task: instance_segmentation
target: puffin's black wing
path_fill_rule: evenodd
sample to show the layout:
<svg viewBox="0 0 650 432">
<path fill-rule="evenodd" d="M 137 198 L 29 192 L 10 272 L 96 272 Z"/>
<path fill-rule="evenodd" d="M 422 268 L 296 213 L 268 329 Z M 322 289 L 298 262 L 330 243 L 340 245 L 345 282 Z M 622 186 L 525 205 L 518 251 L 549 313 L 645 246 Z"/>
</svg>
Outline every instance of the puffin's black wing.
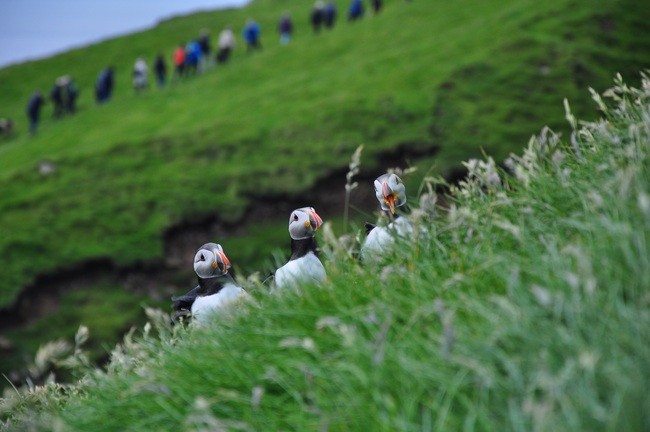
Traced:
<svg viewBox="0 0 650 432">
<path fill-rule="evenodd" d="M 198 295 L 198 293 L 201 288 L 198 284 L 194 289 L 183 295 L 176 297 L 172 297 L 172 309 L 177 310 L 183 308 L 189 309 Z"/>
<path fill-rule="evenodd" d="M 376 228 L 376 225 L 371 223 L 366 222 L 365 224 L 366 236 L 368 236 L 371 231 L 375 228 Z"/>
<path fill-rule="evenodd" d="M 191 316 L 191 307 L 196 298 L 201 287 L 197 285 L 196 287 L 187 293 L 181 296 L 176 297 L 172 297 L 172 308 L 173 312 L 172 315 L 172 319 L 175 323 L 181 320 L 188 321 Z"/>
</svg>

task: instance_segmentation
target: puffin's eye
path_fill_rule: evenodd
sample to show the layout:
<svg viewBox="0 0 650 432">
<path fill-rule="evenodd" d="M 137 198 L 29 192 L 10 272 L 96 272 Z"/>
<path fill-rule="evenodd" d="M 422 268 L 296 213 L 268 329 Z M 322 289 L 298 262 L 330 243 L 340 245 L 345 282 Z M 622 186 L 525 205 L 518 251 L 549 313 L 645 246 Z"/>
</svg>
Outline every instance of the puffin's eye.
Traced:
<svg viewBox="0 0 650 432">
<path fill-rule="evenodd" d="M 205 261 L 205 258 L 203 254 L 201 254 L 200 257 L 200 261 Z"/>
<path fill-rule="evenodd" d="M 293 219 L 294 221 L 298 221 L 299 217 L 298 216 L 294 214 Z"/>
</svg>

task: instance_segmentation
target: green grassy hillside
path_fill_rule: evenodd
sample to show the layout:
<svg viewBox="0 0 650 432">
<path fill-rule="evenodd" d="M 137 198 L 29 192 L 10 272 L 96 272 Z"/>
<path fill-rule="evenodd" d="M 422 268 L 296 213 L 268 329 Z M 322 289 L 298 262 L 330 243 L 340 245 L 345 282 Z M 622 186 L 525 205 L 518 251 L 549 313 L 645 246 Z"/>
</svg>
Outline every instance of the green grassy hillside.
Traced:
<svg viewBox="0 0 650 432">
<path fill-rule="evenodd" d="M 222 314 L 210 327 L 169 330 L 164 319 L 158 322 L 160 337 L 154 336 L 149 325 L 140 337 L 129 336 L 114 352 L 107 371 L 83 369 L 85 380 L 68 388 L 51 384 L 7 398 L 1 406 L 14 418 L 6 426 L 24 430 L 132 430 L 221 430 L 578 431 L 641 431 L 650 428 L 649 384 L 650 358 L 650 318 L 648 306 L 650 223 L 650 77 L 645 77 L 641 90 L 617 83 L 606 106 L 598 96 L 603 118 L 573 131 L 573 139 L 563 140 L 547 129 L 530 141 L 524 152 L 510 158 L 507 172 L 497 169 L 492 159 L 468 162 L 469 177 L 452 189 L 451 206 L 444 212 L 432 206 L 432 196 L 422 197 L 414 220 L 427 230 L 407 239 L 378 270 L 349 259 L 338 241 L 324 229 L 329 280 L 323 287 L 308 286 L 276 293 L 253 292 L 256 303 L 242 304 L 235 314 Z M 84 358 L 80 350 L 71 358 L 77 362 Z M 576 125 L 575 117 L 568 111 L 569 122 Z"/>
<path fill-rule="evenodd" d="M 592 118 L 587 86 L 602 90 L 618 70 L 629 79 L 648 63 L 650 10 L 641 2 L 629 0 L 583 2 L 553 0 L 542 3 L 530 0 L 431 2 L 389 2 L 381 14 L 350 25 L 342 19 L 333 31 L 314 36 L 306 23 L 310 5 L 296 0 L 260 0 L 241 10 L 217 11 L 169 20 L 152 29 L 53 57 L 0 70 L 0 115 L 18 120 L 17 136 L 0 141 L 0 259 L 3 271 L 0 280 L 0 305 L 10 306 L 25 287 L 38 281 L 35 291 L 49 292 L 48 274 L 102 258 L 117 266 L 162 263 L 166 229 L 210 216 L 240 229 L 219 239 L 242 274 L 268 269 L 272 251 L 286 246 L 286 213 L 255 220 L 258 203 L 298 201 L 315 206 L 326 218 L 339 219 L 338 210 L 312 198 L 318 181 L 347 166 L 350 155 L 359 144 L 365 144 L 362 165 L 369 178 L 389 165 L 414 164 L 448 177 L 457 174 L 461 160 L 489 151 L 498 162 L 528 139 L 529 133 L 547 124 L 562 132 L 561 100 L 568 97 L 581 117 Z M 238 33 L 247 18 L 253 16 L 262 24 L 264 51 L 247 56 L 240 41 L 231 64 L 196 78 L 136 97 L 130 86 L 132 62 L 141 54 L 151 60 L 159 50 L 169 55 L 177 43 L 196 36 L 201 28 L 211 29 L 214 41 L 222 26 L 232 24 Z M 46 108 L 43 123 L 36 137 L 27 136 L 23 108 L 32 89 L 48 90 L 55 77 L 71 73 L 81 88 L 80 110 L 77 116 L 56 121 L 49 119 L 51 107 Z M 111 103 L 94 107 L 91 88 L 100 69 L 110 64 L 117 68 L 117 89 Z M 281 46 L 274 28 L 283 10 L 291 10 L 298 27 L 290 46 Z M 43 176 L 37 169 L 40 161 L 54 162 L 57 172 Z M 122 297 L 106 294 L 105 301 L 119 311 Z M 385 157 L 398 149 L 427 157 Z M 321 196 L 342 194 L 319 185 Z M 30 330 L 41 329 L 60 330 L 41 322 Z M 121 280 L 101 282 L 122 289 Z M 246 214 L 247 226 L 236 226 Z"/>
<path fill-rule="evenodd" d="M 83 90 L 79 115 L 59 122 L 46 121 L 37 137 L 31 138 L 24 133 L 0 146 L 0 225 L 6 233 L 0 241 L 0 254 L 6 266 L 0 289 L 2 303 L 7 304 L 37 273 L 88 258 L 108 255 L 120 263 L 161 257 L 161 231 L 195 214 L 215 212 L 226 221 L 237 220 L 256 195 L 276 198 L 308 191 L 316 179 L 347 163 L 348 156 L 360 143 L 366 143 L 366 165 L 372 169 L 375 154 L 403 143 L 441 147 L 437 163 L 442 174 L 457 166 L 462 156 L 477 155 L 482 147 L 495 152 L 498 159 L 523 140 L 529 132 L 547 123 L 558 124 L 557 108 L 565 95 L 583 108 L 587 85 L 601 87 L 616 71 L 640 70 L 641 59 L 647 10 L 633 1 L 600 2 L 577 6 L 568 0 L 539 3 L 531 1 L 439 3 L 435 2 L 389 3 L 381 15 L 352 25 L 341 21 L 333 32 L 315 37 L 306 25 L 307 8 L 299 2 L 258 1 L 243 10 L 207 13 L 162 23 L 153 30 L 109 41 L 45 60 L 0 70 L 1 113 L 22 119 L 24 103 L 32 88 L 48 89 L 55 76 L 70 72 Z M 130 87 L 131 64 L 139 54 L 152 58 L 157 51 L 170 52 L 177 41 L 192 38 L 205 26 L 215 34 L 226 23 L 239 28 L 249 15 L 258 18 L 264 30 L 264 52 L 246 57 L 241 42 L 232 64 L 198 79 L 136 98 Z M 92 107 L 92 84 L 99 70 L 110 63 L 117 67 L 117 88 L 114 100 L 106 106 Z M 283 9 L 292 10 L 299 28 L 290 46 L 280 47 L 274 25 Z M 58 173 L 44 179 L 35 169 L 40 160 L 56 162 Z M 542 63 L 549 67 L 547 76 L 537 71 Z M 576 62 L 581 63 L 584 76 L 576 76 Z M 613 29 L 603 29 L 603 19 L 611 20 Z M 485 134 L 487 123 L 497 125 Z M 17 130 L 25 132 L 24 121 Z"/>
</svg>

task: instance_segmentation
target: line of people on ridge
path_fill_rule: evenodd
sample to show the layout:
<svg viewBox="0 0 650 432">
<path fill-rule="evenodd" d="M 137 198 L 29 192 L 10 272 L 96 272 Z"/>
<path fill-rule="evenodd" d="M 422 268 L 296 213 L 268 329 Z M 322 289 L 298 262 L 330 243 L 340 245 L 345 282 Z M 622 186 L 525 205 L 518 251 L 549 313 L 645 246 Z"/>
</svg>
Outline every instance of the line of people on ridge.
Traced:
<svg viewBox="0 0 650 432">
<path fill-rule="evenodd" d="M 216 64 L 226 64 L 229 60 L 237 42 L 232 27 L 227 26 L 219 33 L 216 54 L 212 53 L 209 30 L 201 30 L 199 37 L 191 40 L 187 44 L 181 43 L 173 50 L 172 59 L 174 70 L 173 80 L 201 74 Z M 57 118 L 76 112 L 76 102 L 79 92 L 71 76 L 59 77 L 50 92 L 50 99 L 53 105 L 53 117 Z M 337 7 L 334 0 L 317 0 L 313 6 L 309 15 L 309 21 L 314 33 L 319 33 L 322 28 L 333 29 L 337 19 Z M 115 83 L 115 70 L 113 66 L 108 66 L 100 71 L 95 82 L 94 93 L 97 105 L 104 104 L 111 99 Z M 47 100 L 38 89 L 30 95 L 26 110 L 30 125 L 29 129 L 31 134 L 35 134 L 40 120 L 40 113 Z M 248 19 L 241 34 L 248 53 L 262 49 L 261 27 L 254 19 Z M 139 93 L 149 87 L 149 66 L 143 56 L 135 60 L 132 74 L 134 92 Z M 280 42 L 284 45 L 289 43 L 294 31 L 294 24 L 289 12 L 284 12 L 279 21 L 277 30 L 280 35 Z M 163 54 L 158 52 L 153 64 L 153 70 L 158 88 L 164 87 L 168 79 L 167 63 Z M 348 10 L 348 21 L 356 21 L 363 17 L 365 11 L 364 0 L 351 0 Z M 375 14 L 382 10 L 383 0 L 370 0 L 372 9 Z"/>
</svg>

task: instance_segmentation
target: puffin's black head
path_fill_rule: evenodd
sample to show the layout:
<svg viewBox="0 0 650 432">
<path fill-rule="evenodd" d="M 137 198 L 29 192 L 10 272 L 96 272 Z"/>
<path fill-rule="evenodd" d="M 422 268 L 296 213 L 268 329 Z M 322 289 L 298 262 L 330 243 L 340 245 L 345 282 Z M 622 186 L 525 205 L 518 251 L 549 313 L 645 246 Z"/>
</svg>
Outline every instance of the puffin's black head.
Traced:
<svg viewBox="0 0 650 432">
<path fill-rule="evenodd" d="M 289 221 L 289 232 L 292 239 L 297 240 L 308 238 L 313 236 L 315 231 L 321 226 L 323 222 L 322 220 L 312 207 L 302 207 L 304 208 L 297 209 L 292 212 Z"/>
<path fill-rule="evenodd" d="M 225 275 L 231 267 L 231 263 L 230 262 L 224 253 L 221 245 L 214 243 L 207 243 L 199 248 L 196 253 L 194 259 L 194 269 L 197 275 L 201 278 L 211 278 Z"/>
<path fill-rule="evenodd" d="M 390 210 L 391 214 L 395 214 L 395 208 L 403 205 L 407 202 L 405 188 L 400 178 L 395 174 L 384 174 L 376 179 L 374 182 L 376 196 L 381 206 L 382 210 Z"/>
</svg>

